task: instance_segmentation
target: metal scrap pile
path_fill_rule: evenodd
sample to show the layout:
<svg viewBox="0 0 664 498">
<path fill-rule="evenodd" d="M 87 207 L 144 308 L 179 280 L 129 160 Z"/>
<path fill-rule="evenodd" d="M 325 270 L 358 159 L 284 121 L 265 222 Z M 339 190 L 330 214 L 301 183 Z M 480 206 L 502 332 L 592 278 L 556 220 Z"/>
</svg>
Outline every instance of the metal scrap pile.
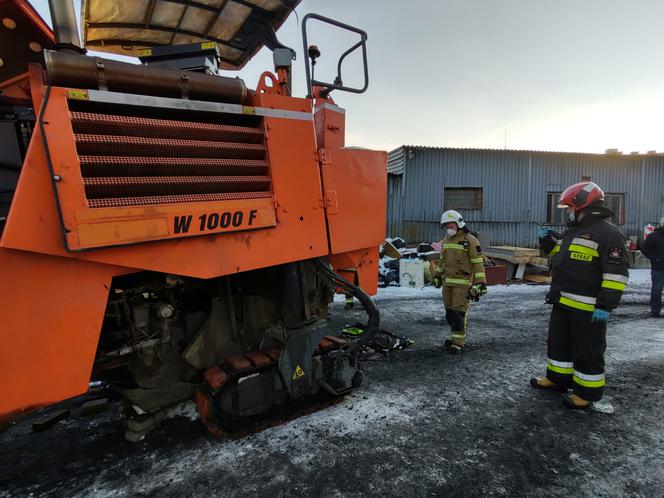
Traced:
<svg viewBox="0 0 664 498">
<path fill-rule="evenodd" d="M 396 238 L 387 238 L 381 248 L 379 266 L 379 285 L 384 287 L 391 285 L 395 286 L 402 285 L 420 287 L 426 283 L 430 283 L 432 279 L 432 273 L 437 265 L 440 257 L 440 242 L 424 243 L 409 248 L 403 238 Z M 417 278 L 408 280 L 408 282 L 401 282 L 404 274 L 404 267 L 410 264 L 419 270 L 422 274 L 422 283 Z M 407 279 L 409 274 L 406 272 Z"/>
<path fill-rule="evenodd" d="M 413 345 L 415 341 L 407 337 L 393 334 L 384 330 L 380 329 L 370 340 L 363 344 L 360 359 L 366 359 L 376 354 L 385 355 L 390 354 L 388 352 L 406 349 Z M 342 336 L 349 341 L 356 341 L 361 339 L 364 335 L 366 331 L 366 326 L 359 323 L 350 326 L 346 326 L 342 331 Z"/>
</svg>

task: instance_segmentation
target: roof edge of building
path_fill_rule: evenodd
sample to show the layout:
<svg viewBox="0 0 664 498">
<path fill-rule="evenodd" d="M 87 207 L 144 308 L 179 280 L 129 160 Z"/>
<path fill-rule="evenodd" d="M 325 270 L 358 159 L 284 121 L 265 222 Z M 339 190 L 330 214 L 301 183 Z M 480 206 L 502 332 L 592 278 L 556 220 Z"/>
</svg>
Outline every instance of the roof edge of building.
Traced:
<svg viewBox="0 0 664 498">
<path fill-rule="evenodd" d="M 567 151 L 545 150 L 517 149 L 484 148 L 460 147 L 440 147 L 432 146 L 412 145 L 404 144 L 388 152 L 389 155 L 402 149 L 407 150 L 457 151 L 462 152 L 494 152 L 517 153 L 542 154 L 550 154 L 594 156 L 627 158 L 644 157 L 648 158 L 655 157 L 662 157 L 662 154 L 642 153 L 644 154 L 622 153 L 607 153 L 581 152 Z"/>
</svg>

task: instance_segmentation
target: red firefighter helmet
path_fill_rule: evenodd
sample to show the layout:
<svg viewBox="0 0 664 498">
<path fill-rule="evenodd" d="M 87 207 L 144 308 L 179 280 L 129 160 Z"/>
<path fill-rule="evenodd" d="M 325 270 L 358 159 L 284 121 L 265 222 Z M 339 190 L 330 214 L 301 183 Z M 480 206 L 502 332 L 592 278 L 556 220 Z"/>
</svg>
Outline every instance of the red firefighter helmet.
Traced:
<svg viewBox="0 0 664 498">
<path fill-rule="evenodd" d="M 580 211 L 594 203 L 605 199 L 604 193 L 598 185 L 592 182 L 581 182 L 570 186 L 561 194 L 558 205 L 559 208 L 564 208 L 571 207 L 576 211 Z"/>
</svg>

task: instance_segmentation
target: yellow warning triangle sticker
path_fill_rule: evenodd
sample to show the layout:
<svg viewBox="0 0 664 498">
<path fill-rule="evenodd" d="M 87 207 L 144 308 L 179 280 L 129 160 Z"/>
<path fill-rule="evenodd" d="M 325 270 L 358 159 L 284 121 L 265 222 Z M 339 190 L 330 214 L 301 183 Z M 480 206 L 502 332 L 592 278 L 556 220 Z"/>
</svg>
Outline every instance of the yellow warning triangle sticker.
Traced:
<svg viewBox="0 0 664 498">
<path fill-rule="evenodd" d="M 296 368 L 292 377 L 292 380 L 295 380 L 304 376 L 305 376 L 305 373 L 303 369 L 298 365 Z"/>
</svg>

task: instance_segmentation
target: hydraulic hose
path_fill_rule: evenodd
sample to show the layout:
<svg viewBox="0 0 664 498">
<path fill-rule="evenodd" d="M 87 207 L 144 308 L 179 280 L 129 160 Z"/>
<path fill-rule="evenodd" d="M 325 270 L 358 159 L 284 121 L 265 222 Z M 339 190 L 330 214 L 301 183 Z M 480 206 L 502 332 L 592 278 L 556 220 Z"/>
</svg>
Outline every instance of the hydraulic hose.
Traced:
<svg viewBox="0 0 664 498">
<path fill-rule="evenodd" d="M 379 330 L 380 322 L 380 314 L 378 309 L 369 295 L 363 291 L 360 287 L 353 284 L 343 277 L 332 270 L 324 260 L 315 260 L 316 269 L 324 276 L 330 280 L 339 287 L 346 291 L 358 299 L 368 316 L 367 326 L 365 332 L 360 340 L 354 342 L 351 346 L 352 350 L 357 350 L 369 342 Z"/>
</svg>

